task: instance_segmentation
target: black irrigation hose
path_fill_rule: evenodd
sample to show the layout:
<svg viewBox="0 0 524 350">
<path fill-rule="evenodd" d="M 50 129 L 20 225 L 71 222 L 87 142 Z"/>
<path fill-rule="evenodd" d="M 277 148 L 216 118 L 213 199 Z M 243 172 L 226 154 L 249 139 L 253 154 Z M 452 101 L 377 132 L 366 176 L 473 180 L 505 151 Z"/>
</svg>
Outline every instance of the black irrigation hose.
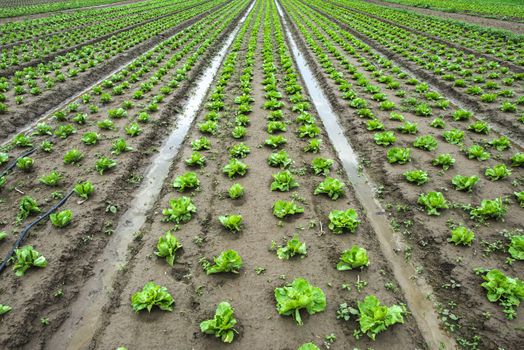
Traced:
<svg viewBox="0 0 524 350">
<path fill-rule="evenodd" d="M 52 213 L 65 203 L 72 195 L 75 192 L 72 190 L 63 198 L 49 210 L 45 213 L 41 215 L 34 221 L 27 225 L 21 232 L 17 240 L 3 261 L 0 266 L 0 273 L 5 269 L 8 263 L 15 251 L 25 239 L 30 229 L 45 219 Z"/>
<path fill-rule="evenodd" d="M 4 170 L 0 176 L 0 178 L 4 176 L 11 170 L 16 166 L 17 161 L 21 158 L 25 157 L 35 152 L 36 150 L 36 148 L 32 148 L 16 158 L 12 163 L 8 165 L 6 169 Z"/>
</svg>

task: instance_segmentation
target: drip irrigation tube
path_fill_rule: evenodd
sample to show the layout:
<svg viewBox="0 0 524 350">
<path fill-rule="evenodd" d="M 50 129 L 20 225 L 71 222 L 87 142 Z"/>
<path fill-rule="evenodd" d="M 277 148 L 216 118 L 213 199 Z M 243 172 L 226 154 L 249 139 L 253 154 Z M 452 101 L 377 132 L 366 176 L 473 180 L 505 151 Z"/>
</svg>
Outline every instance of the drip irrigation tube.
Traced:
<svg viewBox="0 0 524 350">
<path fill-rule="evenodd" d="M 27 225 L 21 232 L 18 238 L 4 260 L 2 262 L 0 266 L 0 273 L 5 269 L 7 265 L 15 251 L 25 239 L 30 229 L 48 217 L 52 213 L 64 204 L 71 196 L 75 192 L 72 190 L 63 198 L 49 210 L 45 213 L 41 215 L 34 221 Z"/>
</svg>

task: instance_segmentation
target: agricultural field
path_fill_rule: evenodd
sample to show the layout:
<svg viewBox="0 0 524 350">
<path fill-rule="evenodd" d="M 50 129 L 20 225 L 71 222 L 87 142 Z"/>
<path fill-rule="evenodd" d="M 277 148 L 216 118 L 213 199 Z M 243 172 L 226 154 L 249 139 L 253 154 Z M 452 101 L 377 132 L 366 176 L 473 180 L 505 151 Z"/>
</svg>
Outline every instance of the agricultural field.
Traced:
<svg viewBox="0 0 524 350">
<path fill-rule="evenodd" d="M 378 1 L 347 0 L 27 1 L 0 1 L 0 349 L 268 349 L 291 350 L 340 349 L 482 349 L 511 350 L 524 348 L 524 269 L 524 37 L 508 23 L 498 28 L 400 9 Z M 508 0 L 493 8 L 484 5 L 482 15 L 500 17 Z M 474 15 L 479 2 L 472 1 L 462 10 Z M 437 1 L 427 1 L 429 7 L 440 8 Z"/>
<path fill-rule="evenodd" d="M 488 17 L 492 17 L 511 18 L 520 20 L 524 20 L 524 11 L 522 8 L 522 2 L 519 0 L 452 0 L 454 1 L 446 0 L 384 0 L 382 1 L 409 5 L 417 7 L 435 9 L 447 12 L 470 13 Z"/>
</svg>

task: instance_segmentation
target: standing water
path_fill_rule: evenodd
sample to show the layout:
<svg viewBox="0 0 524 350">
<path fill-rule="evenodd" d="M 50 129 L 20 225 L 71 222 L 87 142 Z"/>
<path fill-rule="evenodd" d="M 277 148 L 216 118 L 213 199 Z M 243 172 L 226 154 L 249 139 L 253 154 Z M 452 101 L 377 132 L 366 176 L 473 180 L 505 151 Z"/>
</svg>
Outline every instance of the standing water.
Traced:
<svg viewBox="0 0 524 350">
<path fill-rule="evenodd" d="M 337 117 L 330 103 L 324 94 L 321 87 L 297 45 L 290 31 L 279 2 L 275 0 L 278 12 L 282 20 L 286 35 L 291 47 L 292 54 L 321 120 L 334 147 L 349 179 L 352 183 L 357 196 L 364 208 L 379 241 L 382 253 L 389 263 L 396 279 L 404 293 L 409 308 L 415 319 L 426 342 L 431 349 L 438 349 L 443 345 L 448 349 L 455 349 L 454 341 L 439 328 L 439 320 L 431 301 L 425 297 L 432 294 L 432 288 L 419 276 L 416 281 L 409 278 L 416 275 L 414 268 L 410 265 L 404 262 L 402 258 L 395 254 L 395 249 L 402 238 L 392 231 L 388 219 L 383 215 L 384 210 L 374 196 L 372 187 L 365 174 L 359 172 L 358 158 L 356 154 L 343 133 Z"/>
<path fill-rule="evenodd" d="M 227 39 L 220 50 L 214 57 L 211 64 L 195 83 L 195 87 L 189 92 L 189 99 L 182 113 L 177 119 L 177 125 L 161 148 L 158 155 L 154 158 L 144 178 L 148 182 L 144 182 L 136 193 L 129 208 L 121 217 L 114 234 L 93 268 L 93 276 L 85 283 L 76 300 L 71 306 L 71 314 L 51 339 L 46 347 L 50 349 L 83 349 L 88 348 L 99 324 L 100 319 L 103 314 L 102 309 L 109 299 L 112 283 L 118 272 L 119 268 L 127 262 L 126 254 L 129 245 L 133 240 L 133 234 L 141 229 L 161 190 L 169 171 L 170 166 L 187 134 L 222 62 L 237 33 L 254 6 L 253 2 Z"/>
</svg>

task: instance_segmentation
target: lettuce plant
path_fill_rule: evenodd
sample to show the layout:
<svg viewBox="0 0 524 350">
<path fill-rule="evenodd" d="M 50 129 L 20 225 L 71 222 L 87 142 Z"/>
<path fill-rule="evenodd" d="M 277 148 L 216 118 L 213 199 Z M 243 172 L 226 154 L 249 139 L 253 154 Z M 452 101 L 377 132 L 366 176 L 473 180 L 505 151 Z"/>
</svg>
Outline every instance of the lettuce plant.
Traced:
<svg viewBox="0 0 524 350">
<path fill-rule="evenodd" d="M 246 164 L 239 160 L 235 158 L 232 158 L 226 166 L 224 166 L 223 171 L 229 178 L 234 178 L 238 176 L 243 176 L 247 173 L 248 167 Z"/>
<path fill-rule="evenodd" d="M 374 138 L 376 144 L 384 146 L 388 146 L 396 142 L 396 137 L 393 131 L 383 131 L 385 132 L 375 133 Z"/>
<path fill-rule="evenodd" d="M 330 212 L 329 217 L 330 222 L 328 226 L 335 234 L 341 234 L 345 232 L 343 231 L 348 231 L 352 233 L 356 231 L 361 221 L 358 219 L 358 215 L 355 210 L 351 208 L 345 211 L 338 210 L 334 210 Z"/>
<path fill-rule="evenodd" d="M 469 159 L 475 159 L 480 161 L 484 161 L 490 158 L 491 157 L 490 153 L 486 152 L 482 146 L 478 145 L 473 145 L 466 149 L 466 152 Z"/>
<path fill-rule="evenodd" d="M 200 181 L 198 178 L 197 174 L 194 172 L 186 172 L 186 173 L 175 178 L 174 183 L 173 181 L 172 185 L 177 191 L 182 192 L 186 191 L 188 189 L 195 189 L 199 187 L 200 185 Z"/>
<path fill-rule="evenodd" d="M 272 134 L 276 132 L 285 132 L 287 129 L 286 125 L 284 122 L 280 121 L 269 121 L 267 124 L 267 132 L 270 134 Z"/>
<path fill-rule="evenodd" d="M 315 344 L 311 343 L 306 343 L 302 345 L 296 350 L 320 350 Z"/>
<path fill-rule="evenodd" d="M 122 153 L 128 152 L 133 150 L 133 148 L 128 146 L 126 140 L 122 138 L 117 138 L 112 144 L 111 149 L 111 153 L 115 155 L 119 155 Z"/>
<path fill-rule="evenodd" d="M 83 159 L 84 155 L 80 151 L 76 149 L 72 149 L 65 153 L 63 160 L 64 160 L 64 164 L 75 164 L 79 162 Z"/>
<path fill-rule="evenodd" d="M 321 194 L 325 194 L 333 200 L 337 199 L 344 194 L 345 190 L 345 184 L 341 181 L 332 177 L 328 177 L 315 188 L 314 195 Z"/>
<path fill-rule="evenodd" d="M 244 137 L 246 135 L 247 131 L 247 130 L 244 126 L 238 125 L 234 127 L 231 133 L 232 137 L 236 139 L 240 139 Z"/>
<path fill-rule="evenodd" d="M 20 147 L 32 147 L 32 140 L 30 137 L 23 134 L 19 134 L 15 136 L 13 142 L 15 146 Z"/>
<path fill-rule="evenodd" d="M 319 153 L 322 144 L 322 140 L 320 139 L 314 139 L 310 140 L 308 145 L 304 147 L 304 152 L 317 153 Z"/>
<path fill-rule="evenodd" d="M 499 197 L 492 200 L 486 199 L 482 200 L 480 205 L 478 207 L 471 209 L 470 214 L 471 217 L 480 221 L 483 221 L 490 218 L 499 219 L 503 218 L 507 211 L 503 204 L 502 198 Z"/>
<path fill-rule="evenodd" d="M 235 333 L 239 333 L 233 328 L 237 324 L 237 320 L 233 316 L 234 310 L 228 302 L 220 302 L 217 307 L 214 318 L 209 320 L 206 320 L 200 323 L 200 329 L 202 333 L 215 335 L 215 337 L 219 338 L 225 343 L 231 343 L 234 339 Z"/>
<path fill-rule="evenodd" d="M 350 270 L 364 267 L 369 265 L 369 261 L 366 249 L 355 245 L 348 249 L 343 251 L 340 257 L 340 260 L 336 266 L 337 270 L 342 271 Z"/>
<path fill-rule="evenodd" d="M 511 237 L 511 240 L 508 248 L 508 252 L 513 259 L 520 260 L 524 260 L 524 235 L 515 235 Z"/>
<path fill-rule="evenodd" d="M 514 192 L 514 194 L 518 202 L 523 209 L 524 207 L 524 191 L 519 191 L 521 192 Z"/>
<path fill-rule="evenodd" d="M 280 315 L 292 316 L 299 326 L 303 324 L 300 312 L 303 308 L 311 315 L 325 310 L 326 306 L 326 298 L 324 292 L 319 288 L 312 285 L 306 280 L 302 278 L 297 278 L 292 283 L 280 288 L 276 288 L 274 291 L 277 310 Z"/>
<path fill-rule="evenodd" d="M 294 188 L 299 187 L 298 183 L 293 177 L 290 171 L 284 170 L 272 175 L 274 180 L 271 184 L 271 191 L 277 191 L 285 192 L 289 191 Z"/>
<path fill-rule="evenodd" d="M 62 125 L 58 126 L 54 133 L 54 135 L 60 138 L 65 139 L 69 137 L 71 135 L 76 133 L 77 131 L 72 125 L 68 124 L 64 125 Z"/>
<path fill-rule="evenodd" d="M 490 146 L 495 148 L 498 151 L 503 151 L 510 148 L 511 147 L 511 143 L 509 139 L 505 136 L 501 136 L 501 137 L 491 140 L 489 143 Z"/>
<path fill-rule="evenodd" d="M 497 269 L 492 269 L 483 276 L 484 282 L 480 285 L 487 290 L 487 297 L 489 301 L 494 303 L 497 302 L 504 308 L 504 312 L 509 320 L 516 318 L 516 310 L 524 298 L 524 282 L 516 278 L 512 278 L 504 275 L 504 273 Z"/>
<path fill-rule="evenodd" d="M 131 299 L 133 311 L 138 312 L 145 309 L 150 312 L 155 305 L 164 311 L 172 311 L 174 302 L 173 298 L 166 288 L 160 286 L 153 282 L 147 282 L 144 286 L 142 290 L 134 294 Z"/>
<path fill-rule="evenodd" d="M 241 230 L 241 226 L 243 222 L 243 217 L 240 215 L 227 215 L 225 216 L 219 216 L 219 220 L 222 225 L 228 230 L 234 232 L 232 231 L 240 232 Z"/>
<path fill-rule="evenodd" d="M 433 161 L 432 159 L 432 164 L 436 166 L 441 166 L 443 170 L 447 170 L 455 164 L 455 159 L 449 153 L 445 153 L 443 154 L 439 154 Z"/>
<path fill-rule="evenodd" d="M 292 201 L 277 200 L 274 204 L 273 207 L 273 213 L 276 217 L 281 219 L 285 217 L 286 216 L 295 214 L 302 213 L 304 212 L 304 208 L 299 206 Z"/>
<path fill-rule="evenodd" d="M 307 248 L 305 243 L 300 241 L 296 234 L 292 239 L 288 240 L 285 245 L 282 246 L 277 249 L 277 255 L 279 259 L 284 260 L 288 260 L 296 255 L 303 257 L 307 255 Z"/>
<path fill-rule="evenodd" d="M 195 205 L 192 202 L 190 198 L 184 196 L 177 199 L 173 199 L 169 201 L 170 208 L 164 209 L 161 213 L 166 217 L 165 220 L 170 222 L 174 222 L 178 224 L 187 222 L 191 220 L 193 213 L 196 213 L 197 209 Z"/>
<path fill-rule="evenodd" d="M 518 153 L 513 156 L 512 156 L 511 160 L 512 164 L 510 164 L 514 167 L 519 167 L 524 166 L 524 153 Z"/>
<path fill-rule="evenodd" d="M 94 187 L 90 181 L 85 181 L 87 182 L 78 183 L 74 188 L 74 192 L 81 198 L 85 200 L 87 200 L 94 192 Z"/>
<path fill-rule="evenodd" d="M 409 148 L 395 147 L 391 147 L 387 152 L 387 159 L 389 163 L 394 164 L 396 163 L 401 164 L 405 164 L 410 161 L 410 155 L 411 151 Z"/>
<path fill-rule="evenodd" d="M 53 225 L 54 226 L 58 228 L 62 228 L 70 224 L 72 220 L 73 216 L 73 214 L 71 210 L 65 210 L 50 214 L 50 220 Z"/>
<path fill-rule="evenodd" d="M 243 143 L 239 143 L 230 148 L 229 151 L 230 155 L 235 158 L 245 158 L 251 151 L 249 147 Z"/>
<path fill-rule="evenodd" d="M 305 124 L 307 125 L 303 125 L 298 128 L 298 136 L 301 138 L 313 138 L 319 135 L 320 133 L 320 129 L 317 125 L 313 124 Z"/>
<path fill-rule="evenodd" d="M 230 198 L 232 199 L 236 199 L 240 198 L 244 196 L 244 191 L 245 191 L 243 186 L 237 183 L 235 183 L 229 188 L 228 193 Z"/>
<path fill-rule="evenodd" d="M 14 264 L 13 269 L 15 272 L 16 276 L 20 277 L 24 275 L 27 270 L 32 267 L 40 267 L 42 268 L 47 266 L 47 262 L 44 256 L 42 255 L 31 246 L 27 245 L 25 247 L 19 248 L 15 250 Z"/>
<path fill-rule="evenodd" d="M 407 314 L 407 311 L 404 305 L 393 305 L 389 307 L 382 305 L 377 297 L 373 295 L 368 295 L 363 300 L 358 302 L 357 309 L 350 308 L 351 313 L 358 316 L 358 319 L 360 328 L 355 334 L 358 340 L 361 334 L 365 334 L 374 341 L 377 335 L 397 323 L 404 323 L 403 315 Z"/>
<path fill-rule="evenodd" d="M 111 169 L 115 167 L 118 163 L 116 161 L 104 156 L 102 156 L 96 161 L 95 166 L 96 171 L 101 175 L 103 175 L 106 171 Z"/>
<path fill-rule="evenodd" d="M 191 143 L 191 146 L 194 151 L 210 150 L 211 148 L 211 144 L 208 138 L 204 137 L 201 137 L 201 138 L 193 140 Z"/>
<path fill-rule="evenodd" d="M 311 165 L 315 175 L 319 175 L 328 176 L 332 167 L 334 163 L 333 159 L 328 159 L 320 157 L 316 157 L 318 158 L 313 159 Z"/>
<path fill-rule="evenodd" d="M 473 115 L 473 113 L 472 112 L 461 109 L 460 109 L 458 110 L 457 110 L 453 113 L 452 118 L 456 121 L 460 121 L 469 120 Z"/>
<path fill-rule="evenodd" d="M 467 228 L 463 226 L 459 226 L 451 230 L 451 236 L 448 240 L 448 242 L 454 243 L 456 245 L 465 245 L 470 246 L 475 236 L 473 231 L 467 229 Z"/>
<path fill-rule="evenodd" d="M 511 175 L 511 170 L 507 168 L 505 164 L 497 164 L 492 168 L 488 168 L 485 172 L 485 176 L 489 178 L 492 181 L 496 181 L 502 179 Z"/>
<path fill-rule="evenodd" d="M 2 165 L 8 162 L 9 158 L 9 155 L 8 154 L 4 152 L 0 152 L 0 165 Z"/>
<path fill-rule="evenodd" d="M 63 175 L 58 172 L 54 170 L 47 175 L 42 176 L 39 180 L 41 183 L 47 186 L 53 187 L 58 185 L 63 178 Z"/>
<path fill-rule="evenodd" d="M 424 205 L 426 209 L 427 215 L 433 215 L 440 216 L 438 209 L 447 209 L 449 208 L 448 204 L 446 200 L 441 192 L 436 192 L 432 191 L 425 194 L 420 194 L 418 199 L 418 203 Z"/>
<path fill-rule="evenodd" d="M 468 126 L 468 130 L 472 131 L 479 134 L 488 134 L 490 130 L 490 126 L 485 122 L 479 120 Z"/>
<path fill-rule="evenodd" d="M 154 254 L 160 257 L 165 258 L 167 263 L 172 267 L 173 267 L 176 256 L 176 251 L 182 247 L 182 244 L 178 240 L 172 233 L 171 231 L 167 231 L 164 235 L 160 237 L 157 243 L 157 249 Z"/>
<path fill-rule="evenodd" d="M 427 172 L 423 170 L 418 169 L 416 170 L 408 171 L 403 174 L 407 181 L 411 183 L 413 183 L 420 186 L 428 182 L 429 177 Z"/>
<path fill-rule="evenodd" d="M 284 137 L 280 135 L 273 135 L 266 139 L 265 141 L 265 145 L 269 146 L 276 149 L 277 148 L 282 145 L 287 143 L 287 139 Z"/>
<path fill-rule="evenodd" d="M 425 135 L 425 136 L 416 137 L 418 138 L 413 142 L 413 146 L 420 149 L 427 151 L 431 151 L 435 150 L 438 146 L 438 144 L 436 140 L 433 136 L 429 135 Z"/>
<path fill-rule="evenodd" d="M 16 162 L 16 167 L 25 172 L 29 172 L 33 169 L 34 163 L 34 159 L 29 157 L 20 157 Z"/>
<path fill-rule="evenodd" d="M 0 305 L 0 316 L 5 314 L 11 311 L 12 309 L 13 308 L 7 305 L 1 304 Z"/>
<path fill-rule="evenodd" d="M 452 180 L 452 184 L 454 185 L 456 190 L 463 191 L 471 192 L 475 184 L 478 182 L 479 178 L 476 176 L 469 176 L 456 175 Z"/>
<path fill-rule="evenodd" d="M 132 137 L 135 137 L 139 135 L 142 131 L 138 123 L 134 122 L 131 123 L 125 126 L 125 130 L 126 134 Z"/>
<path fill-rule="evenodd" d="M 461 144 L 464 138 L 464 132 L 458 129 L 450 129 L 452 130 L 445 131 L 443 134 L 443 137 L 447 143 L 458 145 L 460 142 Z"/>
<path fill-rule="evenodd" d="M 293 162 L 290 158 L 288 154 L 285 150 L 279 150 L 281 151 L 271 153 L 271 154 L 268 158 L 268 164 L 273 167 L 279 167 L 283 169 L 285 169 L 289 167 Z"/>
<path fill-rule="evenodd" d="M 206 162 L 206 157 L 199 152 L 197 151 L 196 151 L 192 153 L 190 157 L 185 160 L 185 163 L 189 166 L 195 167 L 197 166 L 201 167 L 205 166 Z"/>
<path fill-rule="evenodd" d="M 86 132 L 82 137 L 82 142 L 87 145 L 95 145 L 98 141 L 100 138 L 99 134 L 95 132 Z"/>
<path fill-rule="evenodd" d="M 37 214 L 41 212 L 40 208 L 39 208 L 37 203 L 36 200 L 31 197 L 26 195 L 21 200 L 19 204 L 19 212 L 16 219 L 17 223 L 19 223 L 24 220 L 30 215 L 33 214 Z"/>
<path fill-rule="evenodd" d="M 383 131 L 385 128 L 383 123 L 376 119 L 372 119 L 367 122 L 367 130 L 372 131 Z"/>
<path fill-rule="evenodd" d="M 228 250 L 221 252 L 221 254 L 213 259 L 214 263 L 212 264 L 205 258 L 200 259 L 200 263 L 206 274 L 225 273 L 231 272 L 232 273 L 237 274 L 242 267 L 243 263 L 241 256 L 234 250 Z"/>
<path fill-rule="evenodd" d="M 404 134 L 416 134 L 418 131 L 418 124 L 407 121 L 396 129 L 398 130 L 398 131 Z"/>
</svg>

